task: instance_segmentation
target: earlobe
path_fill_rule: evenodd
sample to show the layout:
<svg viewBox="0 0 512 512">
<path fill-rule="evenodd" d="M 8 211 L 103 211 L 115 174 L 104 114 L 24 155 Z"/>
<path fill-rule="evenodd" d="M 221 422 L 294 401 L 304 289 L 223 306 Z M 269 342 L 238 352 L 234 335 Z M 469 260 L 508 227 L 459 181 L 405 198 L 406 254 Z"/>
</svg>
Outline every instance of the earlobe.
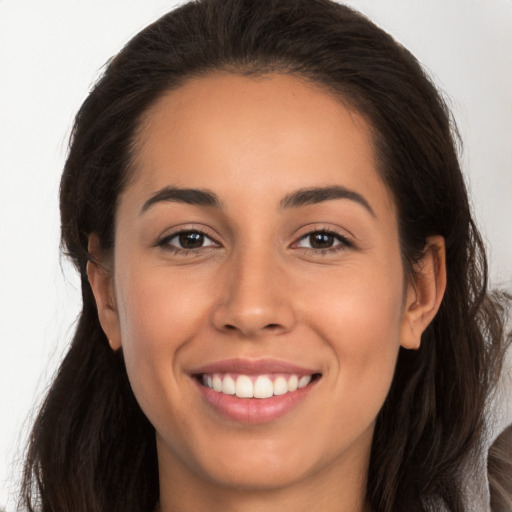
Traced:
<svg viewBox="0 0 512 512">
<path fill-rule="evenodd" d="M 87 264 L 87 276 L 95 298 L 98 314 L 99 321 L 112 349 L 116 350 L 121 347 L 121 343 L 118 312 L 115 300 L 112 271 L 108 267 L 106 263 L 106 259 L 101 249 L 98 236 L 94 233 L 89 236 L 88 249 L 91 258 Z"/>
<path fill-rule="evenodd" d="M 442 301 L 446 287 L 445 242 L 443 236 L 435 235 L 427 238 L 422 258 L 415 266 L 415 274 L 412 282 L 408 284 L 404 307 L 401 330 L 401 346 L 407 349 L 417 350 L 420 346 L 422 334 L 434 318 L 438 311 Z"/>
</svg>

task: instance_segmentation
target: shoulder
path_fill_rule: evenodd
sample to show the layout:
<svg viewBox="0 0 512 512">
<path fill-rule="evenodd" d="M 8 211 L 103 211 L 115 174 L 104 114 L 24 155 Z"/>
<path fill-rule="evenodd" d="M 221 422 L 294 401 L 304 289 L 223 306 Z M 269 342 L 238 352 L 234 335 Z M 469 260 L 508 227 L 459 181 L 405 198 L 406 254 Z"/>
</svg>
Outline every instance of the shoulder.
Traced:
<svg viewBox="0 0 512 512">
<path fill-rule="evenodd" d="M 509 345 L 504 357 L 499 379 L 489 398 L 486 414 L 486 427 L 481 444 L 480 452 L 470 459 L 463 473 L 463 487 L 467 510 L 474 512 L 490 512 L 492 503 L 507 496 L 512 491 L 505 488 L 511 485 L 503 481 L 504 479 L 510 481 L 510 471 L 512 467 L 511 453 L 512 453 L 511 437 L 512 427 L 512 345 Z M 512 496 L 504 498 L 512 501 Z"/>
<path fill-rule="evenodd" d="M 487 414 L 488 420 L 488 441 L 489 445 L 493 443 L 496 438 L 512 423 L 512 345 L 510 345 L 506 351 L 500 376 L 497 386 L 489 401 L 489 405 Z"/>
</svg>

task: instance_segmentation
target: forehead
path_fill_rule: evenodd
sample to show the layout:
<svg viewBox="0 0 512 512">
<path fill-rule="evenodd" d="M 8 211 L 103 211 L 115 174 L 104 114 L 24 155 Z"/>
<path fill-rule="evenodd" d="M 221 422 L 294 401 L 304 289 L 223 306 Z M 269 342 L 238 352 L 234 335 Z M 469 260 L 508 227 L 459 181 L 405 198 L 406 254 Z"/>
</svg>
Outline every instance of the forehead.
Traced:
<svg viewBox="0 0 512 512">
<path fill-rule="evenodd" d="M 184 86 L 165 94 L 146 112 L 139 126 L 135 150 L 133 186 L 142 193 L 149 194 L 168 185 L 214 189 L 219 196 L 243 196 L 250 190 L 252 200 L 260 191 L 269 201 L 274 194 L 276 201 L 292 189 L 338 184 L 367 193 L 386 208 L 393 207 L 391 197 L 378 173 L 370 127 L 362 116 L 319 86 L 293 76 L 276 74 L 254 77 L 218 73 L 189 80 Z"/>
</svg>

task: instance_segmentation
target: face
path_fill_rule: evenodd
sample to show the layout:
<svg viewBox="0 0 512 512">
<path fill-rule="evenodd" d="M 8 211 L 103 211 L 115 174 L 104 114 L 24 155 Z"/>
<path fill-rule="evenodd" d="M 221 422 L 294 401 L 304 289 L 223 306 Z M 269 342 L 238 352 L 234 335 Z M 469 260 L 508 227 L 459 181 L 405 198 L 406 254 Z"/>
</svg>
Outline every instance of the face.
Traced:
<svg viewBox="0 0 512 512">
<path fill-rule="evenodd" d="M 115 246 L 104 300 L 96 287 L 97 300 L 111 304 L 99 317 L 114 346 L 123 348 L 129 378 L 138 402 L 156 430 L 160 470 L 171 474 L 174 469 L 214 485 L 267 490 L 322 475 L 333 478 L 367 466 L 375 419 L 390 387 L 399 346 L 407 344 L 405 333 L 411 331 L 410 313 L 417 298 L 412 286 L 404 282 L 395 207 L 390 193 L 378 174 L 369 128 L 363 118 L 318 87 L 289 76 L 273 75 L 251 78 L 219 73 L 193 80 L 159 100 L 146 114 L 140 128 L 132 179 L 120 197 L 116 222 Z"/>
</svg>

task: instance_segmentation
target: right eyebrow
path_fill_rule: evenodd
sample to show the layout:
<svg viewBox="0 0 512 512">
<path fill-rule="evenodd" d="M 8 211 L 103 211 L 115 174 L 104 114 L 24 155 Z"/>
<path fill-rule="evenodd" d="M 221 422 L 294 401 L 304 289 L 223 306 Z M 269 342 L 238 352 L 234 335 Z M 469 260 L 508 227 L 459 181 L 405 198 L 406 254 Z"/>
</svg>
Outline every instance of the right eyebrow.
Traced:
<svg viewBox="0 0 512 512">
<path fill-rule="evenodd" d="M 154 205 L 163 202 L 179 202 L 194 205 L 221 208 L 221 202 L 217 196 L 211 191 L 203 189 L 181 188 L 173 186 L 168 186 L 161 189 L 154 194 L 146 201 L 142 207 L 140 214 L 144 213 Z"/>
<path fill-rule="evenodd" d="M 287 195 L 280 203 L 280 208 L 295 208 L 307 205 L 320 203 L 326 201 L 338 199 L 345 199 L 353 201 L 361 205 L 375 218 L 376 216 L 374 211 L 365 197 L 355 191 L 342 186 L 333 185 L 335 186 L 306 188 L 300 189 Z"/>
</svg>

